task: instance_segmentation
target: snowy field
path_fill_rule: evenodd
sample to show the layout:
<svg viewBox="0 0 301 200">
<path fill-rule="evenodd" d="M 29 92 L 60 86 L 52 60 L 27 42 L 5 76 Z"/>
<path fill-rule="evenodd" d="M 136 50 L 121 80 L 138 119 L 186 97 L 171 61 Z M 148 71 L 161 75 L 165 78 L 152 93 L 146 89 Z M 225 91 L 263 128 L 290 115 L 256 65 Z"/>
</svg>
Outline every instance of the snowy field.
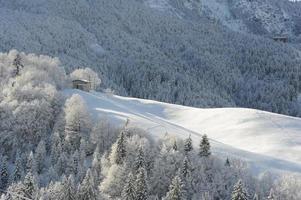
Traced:
<svg viewBox="0 0 301 200">
<path fill-rule="evenodd" d="M 198 143 L 201 135 L 205 133 L 209 136 L 213 145 L 213 152 L 217 155 L 223 157 L 227 156 L 241 158 L 247 161 L 255 172 L 261 172 L 267 169 L 280 172 L 283 171 L 301 172 L 301 119 L 261 111 L 252 109 L 232 108 L 208 109 L 201 109 L 169 104 L 148 100 L 132 98 L 122 97 L 114 95 L 94 92 L 88 93 L 76 90 L 66 90 L 65 95 L 77 94 L 81 95 L 85 100 L 91 112 L 96 117 L 106 117 L 119 124 L 124 124 L 127 119 L 130 119 L 130 126 L 137 126 L 149 132 L 156 138 L 163 136 L 166 132 L 179 137 L 186 138 L 191 134 L 196 146 Z"/>
</svg>

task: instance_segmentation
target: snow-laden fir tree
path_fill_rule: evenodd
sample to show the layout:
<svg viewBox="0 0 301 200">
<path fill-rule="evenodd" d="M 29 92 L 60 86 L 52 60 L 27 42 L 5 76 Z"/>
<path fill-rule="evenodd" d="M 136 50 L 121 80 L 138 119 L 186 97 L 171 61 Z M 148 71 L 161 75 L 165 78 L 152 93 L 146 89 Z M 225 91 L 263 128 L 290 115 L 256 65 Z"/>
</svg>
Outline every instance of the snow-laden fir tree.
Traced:
<svg viewBox="0 0 301 200">
<path fill-rule="evenodd" d="M 172 147 L 174 151 L 177 151 L 178 149 L 177 140 L 175 139 Z"/>
<path fill-rule="evenodd" d="M 181 176 L 176 175 L 173 179 L 169 188 L 169 190 L 164 200 L 184 200 L 186 199 L 185 194 L 184 186 L 182 181 L 180 177 Z"/>
<path fill-rule="evenodd" d="M 28 172 L 25 177 L 23 181 L 23 185 L 22 190 L 25 196 L 26 197 L 30 199 L 34 199 L 37 188 L 37 185 L 36 180 L 34 176 L 31 172 Z"/>
<path fill-rule="evenodd" d="M 26 167 L 26 173 L 32 172 L 31 173 L 37 172 L 36 171 L 36 163 L 33 152 L 31 151 L 27 158 Z"/>
<path fill-rule="evenodd" d="M 200 143 L 199 154 L 200 157 L 207 157 L 211 155 L 210 145 L 209 140 L 206 134 L 204 135 L 203 135 Z"/>
<path fill-rule="evenodd" d="M 115 160 L 114 160 L 117 165 L 119 165 L 123 164 L 123 162 L 126 156 L 126 140 L 124 131 L 123 130 L 120 134 L 120 135 L 116 143 L 116 151 Z"/>
<path fill-rule="evenodd" d="M 41 140 L 39 143 L 35 153 L 35 158 L 37 170 L 38 173 L 41 173 L 43 169 L 45 164 L 46 152 L 46 148 L 44 140 Z"/>
<path fill-rule="evenodd" d="M 76 193 L 77 192 L 76 189 L 74 178 L 71 174 L 68 178 L 65 176 L 64 175 L 63 180 L 61 186 L 61 187 L 58 192 L 58 198 L 61 200 L 77 200 Z"/>
<path fill-rule="evenodd" d="M 20 74 L 21 69 L 25 67 L 24 66 L 22 63 L 22 59 L 20 54 L 18 53 L 13 61 L 13 66 L 15 67 L 14 72 L 14 76 L 19 76 Z"/>
<path fill-rule="evenodd" d="M 5 191 L 8 186 L 9 181 L 9 177 L 8 164 L 7 157 L 5 156 L 3 156 L 1 160 L 1 164 L 0 179 L 0 189 L 3 191 Z"/>
<path fill-rule="evenodd" d="M 97 200 L 99 199 L 99 195 L 94 178 L 90 169 L 88 169 L 85 177 L 79 186 L 78 193 L 78 200 Z"/>
<path fill-rule="evenodd" d="M 184 157 L 186 158 L 184 158 L 181 170 L 181 176 L 184 178 L 186 178 L 190 171 L 189 161 L 187 156 Z"/>
<path fill-rule="evenodd" d="M 144 151 L 142 145 L 140 145 L 138 149 L 138 153 L 135 159 L 134 168 L 135 171 L 138 171 L 141 167 L 145 168 L 145 160 Z"/>
<path fill-rule="evenodd" d="M 192 140 L 190 134 L 189 137 L 185 140 L 184 147 L 184 151 L 187 153 L 193 150 Z"/>
<path fill-rule="evenodd" d="M 147 175 L 145 169 L 142 167 L 141 167 L 138 172 L 135 183 L 135 200 L 146 200 L 148 197 L 148 188 Z"/>
<path fill-rule="evenodd" d="M 226 167 L 230 167 L 231 166 L 229 158 L 227 158 L 225 164 Z"/>
<path fill-rule="evenodd" d="M 96 148 L 93 155 L 92 165 L 91 168 L 93 175 L 95 178 L 96 183 L 99 183 L 101 179 L 101 157 L 99 151 L 99 147 L 96 147 Z"/>
<path fill-rule="evenodd" d="M 135 185 L 135 178 L 133 174 L 131 172 L 128 176 L 127 182 L 126 183 L 123 189 L 122 195 L 122 199 L 125 200 L 135 200 L 136 196 Z"/>
<path fill-rule="evenodd" d="M 14 168 L 12 176 L 12 180 L 11 182 L 15 183 L 21 180 L 21 179 L 23 175 L 23 170 L 22 159 L 20 153 L 20 151 L 17 151 L 16 157 L 14 165 Z"/>
<path fill-rule="evenodd" d="M 239 180 L 234 186 L 231 197 L 231 200 L 248 200 L 248 194 L 241 180 Z"/>
</svg>

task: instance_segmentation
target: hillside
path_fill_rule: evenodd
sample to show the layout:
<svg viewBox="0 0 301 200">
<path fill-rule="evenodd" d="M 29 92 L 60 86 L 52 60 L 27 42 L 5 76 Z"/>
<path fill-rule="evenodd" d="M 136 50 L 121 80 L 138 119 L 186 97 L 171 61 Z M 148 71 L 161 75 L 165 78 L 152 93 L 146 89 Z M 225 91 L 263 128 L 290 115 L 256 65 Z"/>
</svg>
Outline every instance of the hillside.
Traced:
<svg viewBox="0 0 301 200">
<path fill-rule="evenodd" d="M 124 124 L 128 118 L 130 121 L 130 126 L 135 126 L 140 127 L 149 132 L 157 139 L 164 136 L 166 132 L 181 138 L 186 138 L 191 135 L 196 146 L 202 134 L 207 134 L 211 139 L 213 146 L 213 151 L 218 155 L 224 158 L 228 156 L 245 160 L 249 163 L 255 172 L 262 172 L 266 170 L 301 172 L 301 119 L 256 110 L 239 108 L 203 109 L 173 105 L 147 100 L 123 97 L 102 93 L 87 93 L 76 90 L 66 90 L 65 95 L 78 94 L 82 96 L 86 102 L 91 112 L 96 117 L 107 118 L 114 121 L 118 124 Z"/>
<path fill-rule="evenodd" d="M 58 0 L 44 1 L 37 0 L 23 1 L 14 1 L 0 0 L 0 35 L 1 39 L 0 50 L 4 52 L 14 49 L 28 53 L 44 54 L 50 56 L 59 57 L 68 72 L 79 66 L 91 67 L 102 76 L 104 87 L 112 88 L 118 94 L 198 107 L 248 107 L 296 116 L 300 114 L 300 106 L 297 101 L 297 97 L 300 91 L 300 53 L 293 46 L 274 42 L 270 38 L 253 35 L 250 27 L 261 29 L 284 29 L 289 22 L 282 26 L 282 22 L 275 22 L 275 26 L 270 22 L 266 23 L 270 26 L 262 28 L 257 24 L 247 27 L 247 32 L 238 32 L 225 23 L 233 24 L 233 20 L 242 22 L 243 26 L 247 25 L 251 9 L 240 15 L 231 8 L 230 3 L 223 6 L 218 0 L 208 1 L 202 5 L 184 1 L 150 0 L 145 1 L 131 0 L 125 1 L 113 0 L 109 1 L 105 0 L 93 1 L 88 0 L 62 1 Z M 269 1 L 252 1 L 254 6 L 260 10 L 266 11 L 265 6 Z M 223 12 L 213 12 L 215 8 L 220 8 Z M 217 13 L 229 15 L 218 18 Z M 273 10 L 277 10 L 273 3 L 269 3 Z M 233 12 L 237 14 L 237 19 L 233 18 Z M 276 17 L 282 19 L 281 14 Z M 242 0 L 234 2 L 246 2 Z"/>
</svg>

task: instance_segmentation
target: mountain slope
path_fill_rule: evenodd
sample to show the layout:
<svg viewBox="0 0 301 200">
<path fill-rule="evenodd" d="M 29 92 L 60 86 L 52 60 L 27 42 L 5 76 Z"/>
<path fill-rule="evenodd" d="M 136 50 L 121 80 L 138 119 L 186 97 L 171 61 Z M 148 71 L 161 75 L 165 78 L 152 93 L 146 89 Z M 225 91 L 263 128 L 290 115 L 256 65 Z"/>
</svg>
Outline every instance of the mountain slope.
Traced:
<svg viewBox="0 0 301 200">
<path fill-rule="evenodd" d="M 301 172 L 301 119 L 256 110 L 236 108 L 216 109 L 201 109 L 181 106 L 140 99 L 130 98 L 101 93 L 88 93 L 76 90 L 66 90 L 65 95 L 77 94 L 81 95 L 85 100 L 92 114 L 96 116 L 106 117 L 114 121 L 119 124 L 123 124 L 128 119 L 130 119 L 130 126 L 134 126 L 141 127 L 152 134 L 155 138 L 162 137 L 167 132 L 178 137 L 185 138 L 191 134 L 196 146 L 197 145 L 201 135 L 205 133 L 211 138 L 213 146 L 213 150 L 217 155 L 225 157 L 230 156 L 241 158 L 249 162 L 253 169 L 258 172 L 265 170 L 288 171 Z"/>
<path fill-rule="evenodd" d="M 172 1 L 162 0 L 148 1 L 130 0 L 126 1 L 114 0 L 100 0 L 96 1 L 86 0 L 16 1 L 0 0 L 0 50 L 7 51 L 14 48 L 22 51 L 59 57 L 69 72 L 79 66 L 87 66 L 92 68 L 102 75 L 104 87 L 110 87 L 119 94 L 191 106 L 204 107 L 238 106 L 256 108 L 264 110 L 293 115 L 298 115 L 301 109 L 297 101 L 297 96 L 300 91 L 299 85 L 301 72 L 300 55 L 298 51 L 290 45 L 277 43 L 269 39 L 235 31 L 198 12 L 197 5 L 183 1 Z"/>
</svg>

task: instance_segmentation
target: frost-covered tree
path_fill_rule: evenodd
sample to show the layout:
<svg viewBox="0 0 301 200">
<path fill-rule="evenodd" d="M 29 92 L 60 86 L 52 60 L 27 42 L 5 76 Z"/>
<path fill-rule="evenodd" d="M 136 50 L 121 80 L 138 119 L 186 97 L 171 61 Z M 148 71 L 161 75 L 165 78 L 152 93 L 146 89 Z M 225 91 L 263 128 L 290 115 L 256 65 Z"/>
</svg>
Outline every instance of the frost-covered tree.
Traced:
<svg viewBox="0 0 301 200">
<path fill-rule="evenodd" d="M 66 136 L 65 138 L 67 142 L 69 142 L 73 150 L 78 149 L 80 145 L 80 142 L 81 138 L 87 138 L 89 133 L 91 130 L 91 120 L 90 115 L 87 109 L 87 107 L 84 101 L 80 95 L 75 94 L 70 97 L 70 98 L 66 100 L 64 111 L 65 111 L 65 122 L 66 120 L 65 131 Z"/>
<path fill-rule="evenodd" d="M 61 186 L 59 189 L 57 196 L 58 200 L 77 200 L 77 195 L 76 197 L 77 191 L 76 189 L 74 177 L 71 175 L 67 178 L 65 175 L 63 178 Z"/>
<path fill-rule="evenodd" d="M 200 143 L 199 150 L 199 156 L 202 157 L 207 157 L 211 155 L 210 145 L 209 140 L 207 136 L 208 135 L 203 135 Z"/>
<path fill-rule="evenodd" d="M 8 161 L 6 156 L 3 156 L 1 160 L 0 177 L 0 189 L 3 191 L 5 191 L 8 186 L 9 182 L 9 176 L 8 165 Z"/>
<path fill-rule="evenodd" d="M 246 189 L 245 189 L 243 184 L 241 180 L 239 180 L 235 185 L 232 192 L 231 200 L 248 200 L 248 195 Z"/>
<path fill-rule="evenodd" d="M 40 143 L 39 143 L 35 153 L 35 159 L 37 171 L 39 173 L 41 173 L 44 168 L 45 164 L 46 156 L 46 148 L 44 140 L 41 140 Z"/>
<path fill-rule="evenodd" d="M 184 158 L 181 170 L 181 176 L 184 178 L 188 177 L 186 176 L 189 175 L 190 171 L 190 164 L 187 156 L 184 157 L 186 158 Z"/>
<path fill-rule="evenodd" d="M 97 188 L 95 184 L 96 184 L 94 178 L 90 169 L 88 169 L 88 170 L 85 177 L 81 183 L 78 190 L 78 200 L 98 200 L 99 198 L 99 196 Z"/>
<path fill-rule="evenodd" d="M 26 165 L 26 173 L 32 172 L 31 173 L 37 172 L 36 171 L 36 163 L 33 152 L 31 151 L 28 156 L 27 158 Z"/>
<path fill-rule="evenodd" d="M 144 200 L 148 198 L 149 194 L 148 188 L 147 175 L 145 170 L 143 167 L 139 169 L 136 179 L 135 184 L 135 199 L 138 200 Z"/>
<path fill-rule="evenodd" d="M 14 60 L 13 59 L 13 64 L 15 68 L 14 75 L 14 76 L 18 76 L 20 75 L 20 71 L 24 66 L 22 63 L 22 59 L 20 54 L 17 54 Z"/>
<path fill-rule="evenodd" d="M 135 177 L 131 172 L 128 176 L 127 181 L 123 189 L 122 194 L 122 199 L 127 200 L 135 200 L 136 198 L 135 181 Z"/>
<path fill-rule="evenodd" d="M 184 147 L 184 151 L 187 153 L 193 150 L 192 140 L 190 134 L 189 137 L 185 140 Z"/>
<path fill-rule="evenodd" d="M 33 199 L 35 197 L 37 189 L 37 185 L 36 180 L 34 176 L 31 172 L 28 172 L 25 177 L 23 181 L 23 185 L 22 190 L 25 196 L 26 197 L 30 199 Z"/>
<path fill-rule="evenodd" d="M 141 145 L 140 144 L 138 151 L 135 161 L 134 166 L 134 170 L 138 171 L 141 168 L 145 168 L 145 158 L 144 151 Z"/>
<path fill-rule="evenodd" d="M 113 150 L 111 151 L 115 153 L 113 158 L 115 163 L 118 165 L 124 164 L 123 163 L 123 162 L 126 156 L 126 138 L 124 132 L 122 131 L 119 136 L 117 140 L 115 147 L 114 145 L 115 149 L 111 149 Z"/>
<path fill-rule="evenodd" d="M 14 168 L 12 176 L 12 182 L 15 183 L 19 182 L 21 179 L 23 175 L 23 170 L 22 159 L 20 153 L 21 155 L 20 151 L 17 151 L 16 157 L 14 165 Z"/>
<path fill-rule="evenodd" d="M 179 176 L 175 176 L 172 181 L 170 185 L 169 190 L 164 200 L 185 200 L 185 193 L 183 183 L 180 177 Z"/>
</svg>

